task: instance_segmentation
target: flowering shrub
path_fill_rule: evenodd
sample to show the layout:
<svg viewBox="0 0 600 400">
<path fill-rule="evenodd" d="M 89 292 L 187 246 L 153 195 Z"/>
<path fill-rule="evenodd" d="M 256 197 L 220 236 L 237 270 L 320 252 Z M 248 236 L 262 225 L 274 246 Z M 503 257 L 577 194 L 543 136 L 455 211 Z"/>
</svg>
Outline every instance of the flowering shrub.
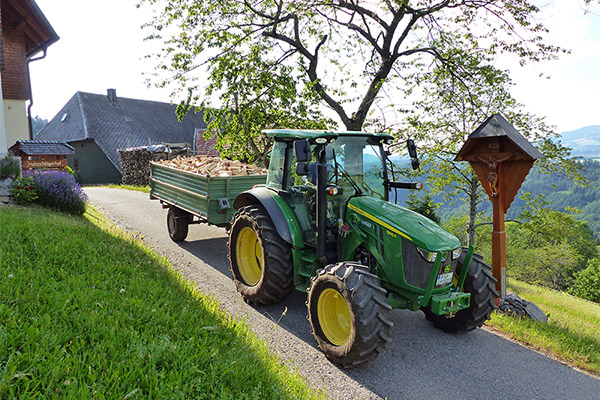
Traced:
<svg viewBox="0 0 600 400">
<path fill-rule="evenodd" d="M 88 198 L 84 191 L 71 175 L 67 173 L 59 171 L 43 171 L 35 172 L 31 177 L 33 180 L 36 191 L 39 197 L 38 203 L 61 211 L 80 215 L 85 212 L 85 204 Z"/>
<path fill-rule="evenodd" d="M 21 166 L 19 158 L 10 156 L 6 155 L 0 158 L 0 178 L 11 178 L 15 179 L 21 177 Z"/>
<path fill-rule="evenodd" d="M 22 178 L 19 178 L 14 181 L 11 188 L 11 192 L 16 203 L 18 204 L 25 205 L 33 203 L 38 197 L 37 192 L 34 187 L 34 180 L 30 177 L 26 177 Z"/>
</svg>

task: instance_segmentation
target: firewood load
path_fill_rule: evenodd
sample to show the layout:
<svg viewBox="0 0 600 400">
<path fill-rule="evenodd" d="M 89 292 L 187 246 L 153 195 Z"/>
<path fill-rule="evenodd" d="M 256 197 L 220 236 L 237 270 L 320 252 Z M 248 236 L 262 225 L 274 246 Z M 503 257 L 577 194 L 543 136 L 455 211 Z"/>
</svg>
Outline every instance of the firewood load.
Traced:
<svg viewBox="0 0 600 400">
<path fill-rule="evenodd" d="M 123 150 L 119 150 L 119 154 L 122 176 L 122 183 L 128 185 L 141 186 L 145 186 L 149 185 L 150 179 L 150 162 L 153 154 L 145 147 L 135 147 Z"/>
<path fill-rule="evenodd" d="M 176 157 L 175 159 L 158 161 L 159 164 L 186 171 L 195 173 L 203 176 L 214 177 L 244 176 L 253 175 L 263 175 L 267 174 L 267 170 L 253 165 L 244 163 L 236 160 L 227 160 L 217 157 L 199 155 L 192 157 Z"/>
</svg>

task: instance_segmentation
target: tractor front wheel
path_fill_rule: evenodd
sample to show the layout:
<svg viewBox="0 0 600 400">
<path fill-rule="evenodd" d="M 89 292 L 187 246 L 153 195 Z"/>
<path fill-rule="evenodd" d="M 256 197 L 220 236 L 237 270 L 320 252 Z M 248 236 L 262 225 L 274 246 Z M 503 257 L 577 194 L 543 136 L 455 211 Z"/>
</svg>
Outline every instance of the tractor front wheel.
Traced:
<svg viewBox="0 0 600 400">
<path fill-rule="evenodd" d="M 315 338 L 319 347 L 332 362 L 349 368 L 365 362 L 379 354 L 390 339 L 389 332 L 392 323 L 389 318 L 390 307 L 386 301 L 386 291 L 380 286 L 378 277 L 359 264 L 347 262 L 340 262 L 319 270 L 308 291 L 308 318 Z"/>
<path fill-rule="evenodd" d="M 274 304 L 290 293 L 293 287 L 293 265 L 290 246 L 279 236 L 271 219 L 268 214 L 261 206 L 247 206 L 242 208 L 234 215 L 229 235 L 229 251 L 230 267 L 235 285 L 246 301 L 253 304 Z"/>
<path fill-rule="evenodd" d="M 474 254 L 465 281 L 463 291 L 471 294 L 470 304 L 469 308 L 458 311 L 455 316 L 449 318 L 443 315 L 436 315 L 428 308 L 422 308 L 427 320 L 431 321 L 434 325 L 446 332 L 454 333 L 464 331 L 469 331 L 481 327 L 485 321 L 490 319 L 491 314 L 496 307 L 495 301 L 498 294 L 495 288 L 496 279 L 492 276 L 491 267 L 485 263 L 479 254 Z M 463 249 L 462 253 L 458 261 L 458 266 L 456 274 L 460 275 L 466 255 L 466 249 Z"/>
<path fill-rule="evenodd" d="M 189 223 L 192 217 L 192 215 L 186 211 L 174 206 L 171 206 L 168 211 L 167 216 L 167 227 L 170 238 L 175 242 L 179 242 L 185 240 L 188 234 L 189 227 Z"/>
</svg>

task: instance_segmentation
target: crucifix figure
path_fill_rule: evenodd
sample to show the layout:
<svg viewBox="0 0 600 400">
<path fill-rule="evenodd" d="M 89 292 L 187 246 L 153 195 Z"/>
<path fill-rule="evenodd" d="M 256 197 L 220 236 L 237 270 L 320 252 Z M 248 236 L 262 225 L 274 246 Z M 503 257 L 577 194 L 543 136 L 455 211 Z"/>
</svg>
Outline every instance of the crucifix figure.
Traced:
<svg viewBox="0 0 600 400">
<path fill-rule="evenodd" d="M 496 158 L 492 153 L 486 157 L 482 157 L 481 155 L 475 155 L 476 159 L 487 164 L 488 166 L 487 178 L 491 193 L 494 198 L 498 195 L 498 187 L 497 189 L 499 175 L 497 170 L 498 164 L 504 161 L 508 160 L 513 156 L 509 154 L 503 157 Z"/>
</svg>

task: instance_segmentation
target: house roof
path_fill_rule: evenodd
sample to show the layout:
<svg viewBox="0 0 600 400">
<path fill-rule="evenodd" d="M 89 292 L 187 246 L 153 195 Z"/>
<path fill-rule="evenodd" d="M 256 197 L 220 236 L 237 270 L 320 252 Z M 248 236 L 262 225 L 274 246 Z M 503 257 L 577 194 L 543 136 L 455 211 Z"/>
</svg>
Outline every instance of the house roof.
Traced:
<svg viewBox="0 0 600 400">
<path fill-rule="evenodd" d="M 14 151 L 19 150 L 28 155 L 67 155 L 74 154 L 74 148 L 71 146 L 63 142 L 46 140 L 18 140 L 9 150 Z"/>
<path fill-rule="evenodd" d="M 191 112 L 179 122 L 176 115 L 176 105 L 167 103 L 118 97 L 113 89 L 109 89 L 108 95 L 102 95 L 83 92 L 77 92 L 62 109 L 40 132 L 35 139 L 40 140 L 56 140 L 70 143 L 79 141 L 94 140 L 116 168 L 120 169 L 118 149 L 164 143 L 193 143 L 195 129 L 206 129 L 206 124 L 203 119 L 202 113 L 195 113 Z"/>
<path fill-rule="evenodd" d="M 53 43 L 59 40 L 59 37 L 54 30 L 34 0 L 2 0 L 1 5 L 2 20 L 6 23 L 8 23 L 15 27 L 23 25 L 25 37 L 25 51 L 28 58 L 32 57 L 36 54 L 45 49 Z"/>
</svg>

